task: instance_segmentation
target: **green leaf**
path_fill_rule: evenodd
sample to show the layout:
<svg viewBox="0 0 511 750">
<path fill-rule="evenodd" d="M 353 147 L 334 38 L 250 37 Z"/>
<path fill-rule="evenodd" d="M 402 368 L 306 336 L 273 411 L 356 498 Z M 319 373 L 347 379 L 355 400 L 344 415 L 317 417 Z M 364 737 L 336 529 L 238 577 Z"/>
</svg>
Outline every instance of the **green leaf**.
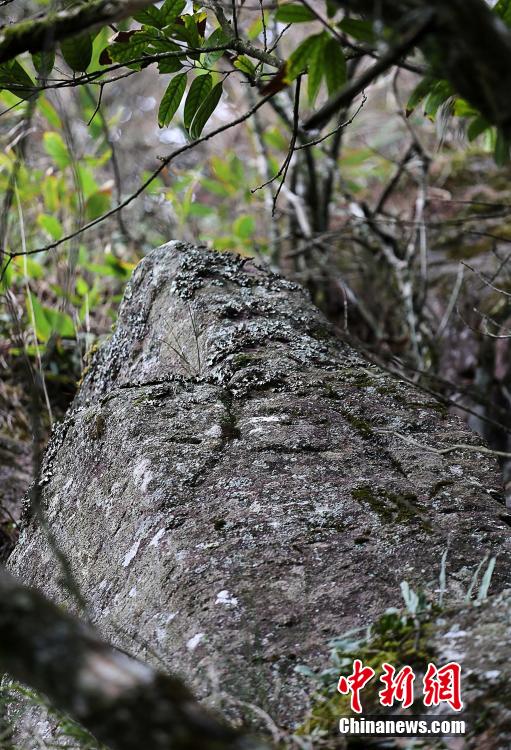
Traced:
<svg viewBox="0 0 511 750">
<path fill-rule="evenodd" d="M 172 78 L 161 101 L 158 114 L 158 122 L 160 128 L 168 125 L 172 119 L 179 106 L 186 88 L 187 73 L 179 74 Z"/>
<path fill-rule="evenodd" d="M 59 129 L 63 126 L 57 112 L 52 104 L 44 97 L 39 97 L 38 102 L 38 106 L 39 110 L 44 116 L 52 127 Z"/>
<path fill-rule="evenodd" d="M 183 62 L 177 57 L 170 57 L 162 60 L 158 61 L 158 69 L 160 74 L 168 74 L 177 72 L 183 68 Z"/>
<path fill-rule="evenodd" d="M 164 20 L 159 9 L 154 6 L 149 6 L 141 10 L 132 17 L 141 24 L 152 26 L 159 29 L 165 25 Z"/>
<path fill-rule="evenodd" d="M 75 338 L 75 329 L 71 317 L 67 314 L 57 310 L 41 305 L 37 297 L 29 292 L 27 302 L 27 310 L 28 308 L 31 323 L 35 328 L 35 332 L 38 340 L 44 343 L 48 341 L 53 333 L 63 337 L 70 338 Z"/>
<path fill-rule="evenodd" d="M 162 17 L 164 22 L 164 26 L 171 24 L 174 20 L 180 16 L 186 6 L 186 0 L 166 0 L 160 10 L 160 13 Z"/>
<path fill-rule="evenodd" d="M 113 61 L 127 64 L 131 60 L 140 59 L 149 48 L 155 37 L 145 31 L 140 31 L 130 36 L 128 42 L 115 42 L 107 48 L 110 56 Z"/>
<path fill-rule="evenodd" d="M 309 103 L 313 105 L 317 96 L 320 87 L 324 72 L 324 46 L 327 39 L 326 35 L 322 34 L 315 37 L 314 42 L 309 52 L 307 69 L 308 75 L 308 95 Z"/>
<path fill-rule="evenodd" d="M 334 17 L 337 13 L 339 9 L 339 7 L 335 1 L 336 0 L 326 0 L 327 13 L 327 17 L 330 19 Z"/>
<path fill-rule="evenodd" d="M 215 47 L 229 43 L 230 38 L 223 32 L 221 28 L 217 28 L 205 42 L 204 45 L 206 48 L 211 47 Z M 209 69 L 213 68 L 216 62 L 221 58 L 224 53 L 223 49 L 222 50 L 206 53 L 204 57 L 203 64 L 205 68 Z"/>
<path fill-rule="evenodd" d="M 59 220 L 55 216 L 51 215 L 44 214 L 40 214 L 37 218 L 37 222 L 42 229 L 52 238 L 50 239 L 59 240 L 63 235 L 63 229 L 61 224 Z"/>
<path fill-rule="evenodd" d="M 250 238 L 253 234 L 255 230 L 255 221 L 253 216 L 247 214 L 240 217 L 234 221 L 233 226 L 233 231 L 235 235 L 241 239 L 246 240 Z"/>
<path fill-rule="evenodd" d="M 276 20 L 284 23 L 298 23 L 316 20 L 315 14 L 308 8 L 302 5 L 290 3 L 288 3 L 279 6 L 276 12 L 275 17 Z"/>
<path fill-rule="evenodd" d="M 334 39 L 330 38 L 326 44 L 324 50 L 324 72 L 329 95 L 335 93 L 345 85 L 347 78 L 347 73 L 346 60 L 341 45 Z"/>
<path fill-rule="evenodd" d="M 53 69 L 55 61 L 55 50 L 49 50 L 44 52 L 34 53 L 32 56 L 34 67 L 41 78 L 47 78 Z"/>
<path fill-rule="evenodd" d="M 435 117 L 439 108 L 453 93 L 450 83 L 446 81 L 438 81 L 424 103 L 424 111 L 427 116 L 433 118 Z"/>
<path fill-rule="evenodd" d="M 34 94 L 36 88 L 32 79 L 16 59 L 0 65 L 0 89 L 6 89 L 21 99 L 26 100 L 31 98 Z"/>
<path fill-rule="evenodd" d="M 46 132 L 43 136 L 43 142 L 45 150 L 53 159 L 57 166 L 61 169 L 65 168 L 70 162 L 70 158 L 68 150 L 62 138 L 58 133 L 50 132 Z"/>
<path fill-rule="evenodd" d="M 497 165 L 501 167 L 506 165 L 509 161 L 510 157 L 510 143 L 500 130 L 498 130 L 496 139 L 494 155 L 495 161 Z"/>
<path fill-rule="evenodd" d="M 491 127 L 489 122 L 481 116 L 478 116 L 472 120 L 467 130 L 467 134 L 469 141 L 473 141 L 486 130 Z"/>
<path fill-rule="evenodd" d="M 35 333 L 39 341 L 44 342 L 48 341 L 52 333 L 52 328 L 44 313 L 43 307 L 35 296 L 28 292 L 27 307 L 29 314 L 31 324 L 35 329 Z"/>
<path fill-rule="evenodd" d="M 43 307 L 44 314 L 49 323 L 52 333 L 55 333 L 62 337 L 69 338 L 75 338 L 75 329 L 71 317 L 67 314 L 51 308 Z"/>
<path fill-rule="evenodd" d="M 339 22 L 338 27 L 347 34 L 355 39 L 366 43 L 373 44 L 375 41 L 375 37 L 372 22 L 349 18 L 344 18 Z"/>
<path fill-rule="evenodd" d="M 190 128 L 190 134 L 193 140 L 194 139 L 198 138 L 208 120 L 213 113 L 221 98 L 223 89 L 223 85 L 221 81 L 211 90 L 197 111 Z"/>
<path fill-rule="evenodd" d="M 62 40 L 60 44 L 60 48 L 65 61 L 72 70 L 78 72 L 85 72 L 91 62 L 93 50 L 93 36 L 89 33 L 85 33 Z"/>
<path fill-rule="evenodd" d="M 406 107 L 406 116 L 409 117 L 415 109 L 433 89 L 437 82 L 436 80 L 429 77 L 423 78 L 412 92 L 408 100 Z"/>
<path fill-rule="evenodd" d="M 213 81 L 211 74 L 208 73 L 204 75 L 200 75 L 194 79 L 191 85 L 185 102 L 184 111 L 184 126 L 188 132 L 193 119 L 198 109 L 209 93 L 212 89 Z"/>
<path fill-rule="evenodd" d="M 198 31 L 197 24 L 197 19 L 193 16 L 189 15 L 185 15 L 182 20 L 184 21 L 185 27 L 187 34 L 189 46 L 194 48 L 198 48 L 201 46 L 201 42 Z"/>
<path fill-rule="evenodd" d="M 110 209 L 111 201 L 111 197 L 109 193 L 100 190 L 90 195 L 86 201 L 85 208 L 87 219 L 92 220 L 100 216 Z"/>
<path fill-rule="evenodd" d="M 174 73 L 182 69 L 184 60 L 176 55 L 165 58 L 158 61 L 158 69 L 160 74 Z M 167 40 L 167 47 L 164 52 L 170 51 L 177 52 L 180 50 L 179 46 Z"/>
<path fill-rule="evenodd" d="M 235 60 L 233 64 L 238 69 L 248 74 L 249 75 L 254 76 L 256 71 L 255 67 L 251 60 L 247 57 L 243 55 L 239 55 Z"/>
<path fill-rule="evenodd" d="M 287 61 L 285 78 L 288 83 L 292 82 L 300 73 L 304 72 L 307 67 L 310 55 L 314 48 L 318 40 L 323 34 L 318 34 L 306 38 L 296 49 L 291 55 Z"/>
<path fill-rule="evenodd" d="M 493 11 L 499 15 L 506 24 L 511 25 L 511 0 L 500 0 L 495 6 Z"/>
</svg>

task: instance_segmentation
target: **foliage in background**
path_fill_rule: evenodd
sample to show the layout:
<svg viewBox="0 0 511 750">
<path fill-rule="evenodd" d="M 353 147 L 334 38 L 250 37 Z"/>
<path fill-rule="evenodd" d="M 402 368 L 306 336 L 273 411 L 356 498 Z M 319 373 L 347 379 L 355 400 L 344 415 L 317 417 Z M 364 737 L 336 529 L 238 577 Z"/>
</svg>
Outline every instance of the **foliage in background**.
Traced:
<svg viewBox="0 0 511 750">
<path fill-rule="evenodd" d="M 148 249 L 171 238 L 205 242 L 221 251 L 232 249 L 261 258 L 306 286 L 331 319 L 380 358 L 399 357 L 402 365 L 451 379 L 445 354 L 461 287 L 450 254 L 456 227 L 488 213 L 500 221 L 506 212 L 480 192 L 476 206 L 468 189 L 446 211 L 430 201 L 435 189 L 453 196 L 447 180 L 471 181 L 471 163 L 492 152 L 497 165 L 507 170 L 508 144 L 505 137 L 428 65 L 414 42 L 361 88 L 356 81 L 401 43 L 402 30 L 345 11 L 343 2 L 281 2 L 255 7 L 166 0 L 146 7 L 131 18 L 65 39 L 34 54 L 28 52 L 0 65 L 0 130 L 3 146 L 0 156 L 2 279 L 5 305 L 0 324 L 10 358 L 26 352 L 45 381 L 73 386 L 83 368 L 88 348 L 111 329 L 124 285 L 135 265 Z M 308 129 L 307 121 L 352 88 L 354 93 L 316 128 Z M 506 323 L 501 298 L 490 297 L 480 320 Z M 34 17 L 48 5 L 26 0 L 11 21 Z M 509 0 L 499 0 L 492 12 L 511 25 Z M 490 258 L 492 238 L 481 242 L 481 255 Z M 472 241 L 469 248 L 457 257 L 472 258 Z M 231 131 L 231 124 L 241 115 L 247 118 Z M 2 12 L 15 13 L 14 5 L 6 5 Z"/>
</svg>

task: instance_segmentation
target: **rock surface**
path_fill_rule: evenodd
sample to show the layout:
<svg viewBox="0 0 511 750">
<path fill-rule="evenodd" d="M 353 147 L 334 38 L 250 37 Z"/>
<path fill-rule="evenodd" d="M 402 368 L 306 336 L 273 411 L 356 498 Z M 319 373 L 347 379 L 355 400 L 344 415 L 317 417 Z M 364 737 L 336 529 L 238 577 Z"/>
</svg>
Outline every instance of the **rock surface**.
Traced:
<svg viewBox="0 0 511 750">
<path fill-rule="evenodd" d="M 400 581 L 437 589 L 441 555 L 449 545 L 448 572 L 449 596 L 462 596 L 484 555 L 499 553 L 491 591 L 496 593 L 511 584 L 509 518 L 499 499 L 499 472 L 474 435 L 434 401 L 369 364 L 334 337 L 327 322 L 298 287 L 238 257 L 173 242 L 156 249 L 138 266 L 126 291 L 115 333 L 99 351 L 66 418 L 53 434 L 40 484 L 48 521 L 72 567 L 97 627 L 116 644 L 184 675 L 198 694 L 214 703 L 221 692 L 263 708 L 284 726 L 300 722 L 307 704 L 307 686 L 293 668 L 298 663 L 320 668 L 328 658 L 327 640 L 374 617 L 400 601 Z M 43 534 L 29 519 L 9 563 L 12 571 L 56 600 L 70 604 L 54 557 Z"/>
<path fill-rule="evenodd" d="M 439 663 L 447 663 L 453 659 L 462 665 L 462 695 L 464 703 L 464 717 L 467 723 L 467 736 L 462 746 L 468 750 L 507 750 L 511 744 L 511 589 L 490 598 L 487 602 L 479 606 L 473 606 L 451 613 L 437 622 L 435 635 L 431 642 Z M 460 739 L 452 739 L 447 744 L 455 750 L 460 747 Z"/>
</svg>

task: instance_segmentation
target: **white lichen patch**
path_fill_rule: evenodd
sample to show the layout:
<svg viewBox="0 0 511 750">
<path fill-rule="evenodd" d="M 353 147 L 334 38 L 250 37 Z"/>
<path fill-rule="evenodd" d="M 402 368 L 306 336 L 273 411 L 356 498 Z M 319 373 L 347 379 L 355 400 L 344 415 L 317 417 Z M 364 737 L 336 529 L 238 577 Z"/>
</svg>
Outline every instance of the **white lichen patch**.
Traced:
<svg viewBox="0 0 511 750">
<path fill-rule="evenodd" d="M 153 537 L 148 546 L 152 546 L 157 547 L 161 538 L 162 538 L 165 533 L 165 529 L 161 527 Z"/>
<path fill-rule="evenodd" d="M 129 550 L 126 553 L 122 565 L 123 567 L 127 567 L 131 562 L 134 558 L 137 553 L 141 543 L 142 539 L 140 538 L 136 540 Z"/>
<path fill-rule="evenodd" d="M 149 468 L 151 464 L 148 458 L 144 458 L 137 462 L 133 470 L 133 477 L 137 486 L 142 493 L 146 493 L 150 482 L 154 477 L 153 473 L 151 472 Z"/>
<path fill-rule="evenodd" d="M 213 424 L 208 430 L 204 432 L 204 436 L 219 438 L 222 436 L 222 429 L 221 425 L 217 424 Z"/>
<path fill-rule="evenodd" d="M 238 606 L 238 601 L 237 597 L 231 595 L 228 590 L 223 590 L 217 593 L 215 604 L 221 604 L 227 606 L 235 607 Z"/>
<path fill-rule="evenodd" d="M 130 590 L 128 594 L 128 595 L 130 598 L 134 598 L 137 594 L 137 590 L 136 586 L 133 586 Z"/>
<path fill-rule="evenodd" d="M 190 638 L 186 643 L 186 647 L 188 651 L 193 652 L 198 646 L 203 639 L 204 639 L 205 635 L 204 633 L 198 633 Z"/>
</svg>

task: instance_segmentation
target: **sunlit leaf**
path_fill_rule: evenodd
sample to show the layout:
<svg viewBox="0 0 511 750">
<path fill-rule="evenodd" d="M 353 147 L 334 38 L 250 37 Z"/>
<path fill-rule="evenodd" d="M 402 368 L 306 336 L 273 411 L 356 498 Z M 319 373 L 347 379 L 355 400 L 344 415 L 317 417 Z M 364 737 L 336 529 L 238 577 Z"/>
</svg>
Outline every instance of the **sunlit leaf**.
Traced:
<svg viewBox="0 0 511 750">
<path fill-rule="evenodd" d="M 111 197 L 109 193 L 100 190 L 90 195 L 86 202 L 85 208 L 87 219 L 92 220 L 99 217 L 109 209 L 111 204 Z"/>
<path fill-rule="evenodd" d="M 246 56 L 240 54 L 235 60 L 233 64 L 238 69 L 252 76 L 255 75 L 256 70 L 254 65 L 250 59 Z"/>
<path fill-rule="evenodd" d="M 44 116 L 48 121 L 49 124 L 56 129 L 60 129 L 62 126 L 61 120 L 56 110 L 52 104 L 44 97 L 40 97 L 38 101 L 38 109 Z"/>
<path fill-rule="evenodd" d="M 70 162 L 70 158 L 68 150 L 60 134 L 53 132 L 45 132 L 43 138 L 43 142 L 46 152 L 51 156 L 58 167 L 62 169 L 66 167 Z"/>
<path fill-rule="evenodd" d="M 63 235 L 63 229 L 61 224 L 57 217 L 52 215 L 44 214 L 40 214 L 37 219 L 38 225 L 54 240 L 59 240 Z"/>
<path fill-rule="evenodd" d="M 246 240 L 250 238 L 253 234 L 255 230 L 255 220 L 253 216 L 247 214 L 236 219 L 233 225 L 233 231 L 235 235 L 241 239 Z"/>
</svg>

